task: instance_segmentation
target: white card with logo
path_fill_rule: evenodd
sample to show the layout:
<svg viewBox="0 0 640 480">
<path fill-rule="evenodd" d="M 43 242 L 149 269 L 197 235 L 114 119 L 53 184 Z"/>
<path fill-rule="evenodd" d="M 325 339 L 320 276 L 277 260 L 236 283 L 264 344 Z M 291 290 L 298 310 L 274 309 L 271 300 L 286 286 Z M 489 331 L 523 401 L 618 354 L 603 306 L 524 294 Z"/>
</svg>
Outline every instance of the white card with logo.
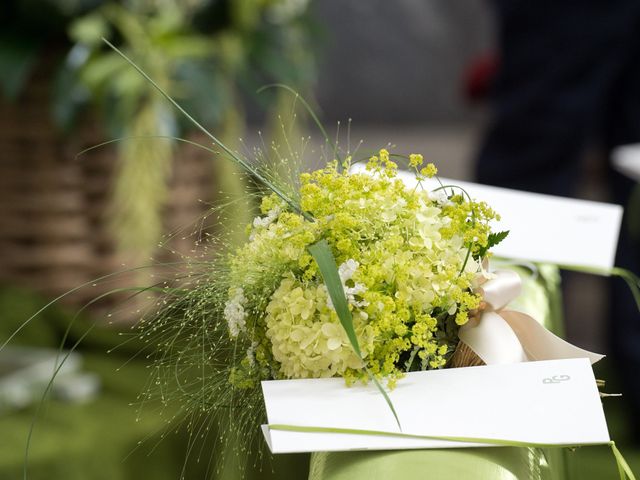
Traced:
<svg viewBox="0 0 640 480">
<path fill-rule="evenodd" d="M 408 373 L 389 394 L 399 418 L 403 433 L 415 435 L 497 439 L 559 445 L 600 444 L 609 442 L 609 434 L 593 372 L 588 359 L 569 359 L 416 372 Z M 372 385 L 347 387 L 342 378 L 263 381 L 262 386 L 269 424 L 383 431 L 396 433 L 400 432 L 392 413 L 379 391 Z M 479 444 L 425 439 L 338 433 L 295 432 L 272 429 L 263 424 L 263 432 L 272 453 L 365 450 L 450 448 L 483 446 Z"/>
<path fill-rule="evenodd" d="M 484 201 L 501 216 L 501 220 L 492 225 L 494 231 L 509 230 L 509 236 L 492 250 L 496 256 L 511 259 L 575 266 L 608 269 L 613 267 L 622 218 L 623 208 L 618 205 L 532 193 L 443 178 L 439 178 L 442 184 L 460 186 L 475 200 Z M 413 174 L 400 171 L 399 176 L 411 189 L 416 186 L 416 180 Z M 424 182 L 425 188 L 431 190 L 441 186 L 434 178 Z M 365 171 L 361 164 L 353 167 L 353 171 Z"/>
</svg>

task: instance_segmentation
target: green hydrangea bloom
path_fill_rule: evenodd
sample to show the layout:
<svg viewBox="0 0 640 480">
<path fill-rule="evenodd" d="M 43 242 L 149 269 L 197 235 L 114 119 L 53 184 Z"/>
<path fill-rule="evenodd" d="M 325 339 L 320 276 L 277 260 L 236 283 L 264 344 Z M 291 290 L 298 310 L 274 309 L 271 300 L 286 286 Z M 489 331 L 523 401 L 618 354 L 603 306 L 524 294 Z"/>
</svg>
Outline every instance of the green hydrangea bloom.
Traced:
<svg viewBox="0 0 640 480">
<path fill-rule="evenodd" d="M 421 188 L 409 189 L 396 177 L 397 167 L 387 150 L 382 150 L 367 163 L 367 173 L 352 173 L 333 162 L 323 169 L 300 175 L 300 206 L 314 221 L 293 212 L 275 194 L 265 197 L 260 208 L 263 216 L 256 218 L 249 229 L 250 241 L 236 251 L 230 261 L 230 313 L 244 315 L 241 330 L 236 317 L 232 333 L 252 345 L 250 366 L 238 378 L 246 383 L 247 372 L 254 372 L 256 377 L 295 378 L 343 376 L 349 382 L 366 379 L 365 366 L 375 375 L 394 381 L 408 371 L 443 367 L 457 344 L 457 328 L 468 321 L 468 312 L 479 306 L 480 298 L 472 291 L 472 283 L 479 269 L 478 253 L 486 246 L 490 231 L 489 222 L 498 217 L 486 204 L 465 200 L 462 195 L 441 193 L 435 195 Z M 334 310 L 316 265 L 307 248 L 321 238 L 327 239 L 336 259 L 363 355 L 364 363 L 354 352 Z M 417 167 L 422 164 L 422 155 L 413 154 L 409 165 Z M 416 175 L 430 176 L 437 170 L 429 163 L 425 171 Z"/>
</svg>

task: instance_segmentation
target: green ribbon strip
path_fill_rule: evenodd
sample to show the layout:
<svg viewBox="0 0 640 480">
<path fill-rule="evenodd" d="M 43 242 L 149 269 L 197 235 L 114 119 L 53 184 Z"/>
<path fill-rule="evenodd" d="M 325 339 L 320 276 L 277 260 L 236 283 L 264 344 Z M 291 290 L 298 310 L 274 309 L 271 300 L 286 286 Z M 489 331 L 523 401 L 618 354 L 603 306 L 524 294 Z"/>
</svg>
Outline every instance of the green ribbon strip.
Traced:
<svg viewBox="0 0 640 480">
<path fill-rule="evenodd" d="M 640 277 L 633 272 L 624 268 L 616 267 L 609 269 L 605 269 L 594 267 L 585 267 L 581 266 L 557 264 L 560 269 L 578 272 L 581 273 L 586 273 L 604 276 L 615 276 L 623 279 L 629 288 L 633 296 L 639 311 L 640 311 Z"/>
<path fill-rule="evenodd" d="M 563 446 L 555 444 L 539 443 L 491 438 L 486 438 L 451 436 L 421 435 L 396 432 L 388 432 L 376 430 L 309 426 L 301 426 L 282 424 L 269 424 L 269 429 L 283 431 L 307 433 L 332 433 L 358 435 L 379 436 L 428 440 L 437 440 L 464 443 L 479 443 L 497 446 L 512 447 L 539 448 L 567 448 L 576 447 L 582 445 L 567 446 Z M 606 443 L 611 449 L 615 459 L 618 469 L 620 480 L 637 480 L 629 465 L 616 445 L 614 441 Z M 600 445 L 598 444 L 582 444 L 587 446 Z"/>
</svg>

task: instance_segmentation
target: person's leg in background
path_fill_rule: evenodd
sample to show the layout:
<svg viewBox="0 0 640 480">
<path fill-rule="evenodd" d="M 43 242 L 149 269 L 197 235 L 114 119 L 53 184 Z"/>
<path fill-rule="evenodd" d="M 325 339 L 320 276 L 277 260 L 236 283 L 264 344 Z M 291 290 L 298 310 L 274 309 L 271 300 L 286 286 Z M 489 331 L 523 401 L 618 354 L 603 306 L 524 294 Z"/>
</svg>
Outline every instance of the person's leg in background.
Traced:
<svg viewBox="0 0 640 480">
<path fill-rule="evenodd" d="M 623 382 L 623 394 L 625 402 L 630 408 L 632 424 L 631 428 L 635 443 L 640 443 L 640 312 L 628 287 L 622 279 L 615 278 L 610 282 L 611 290 L 611 317 L 608 322 L 612 329 L 610 338 L 612 354 Z M 627 31 L 627 55 L 624 68 L 612 86 L 607 103 L 607 112 L 604 118 L 604 141 L 608 152 L 621 145 L 640 143 L 640 12 Z M 616 260 L 616 265 L 640 274 L 640 239 L 633 237 L 628 227 L 629 212 L 625 211 Z M 614 202 L 626 206 L 635 185 L 633 181 L 610 168 L 610 182 Z"/>
</svg>

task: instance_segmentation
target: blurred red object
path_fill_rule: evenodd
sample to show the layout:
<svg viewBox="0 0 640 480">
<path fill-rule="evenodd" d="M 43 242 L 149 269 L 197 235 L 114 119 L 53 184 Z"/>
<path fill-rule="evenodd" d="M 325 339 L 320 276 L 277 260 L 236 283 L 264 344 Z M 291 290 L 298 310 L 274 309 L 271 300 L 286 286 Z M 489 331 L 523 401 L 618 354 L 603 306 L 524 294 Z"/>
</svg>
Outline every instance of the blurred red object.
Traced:
<svg viewBox="0 0 640 480">
<path fill-rule="evenodd" d="M 464 92 L 464 97 L 470 102 L 477 102 L 485 100 L 488 96 L 492 87 L 497 72 L 499 61 L 497 55 L 491 52 L 476 57 L 470 64 L 464 73 L 464 82 L 463 86 Z"/>
</svg>

